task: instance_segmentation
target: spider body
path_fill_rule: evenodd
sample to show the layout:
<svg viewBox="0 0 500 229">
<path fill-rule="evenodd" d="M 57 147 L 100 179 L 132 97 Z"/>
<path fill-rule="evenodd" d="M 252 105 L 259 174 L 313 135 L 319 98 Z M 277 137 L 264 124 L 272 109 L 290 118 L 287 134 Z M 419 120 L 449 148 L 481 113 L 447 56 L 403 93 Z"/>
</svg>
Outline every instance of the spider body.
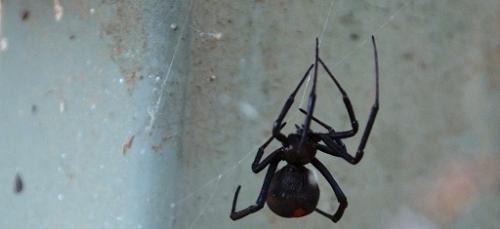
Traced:
<svg viewBox="0 0 500 229">
<path fill-rule="evenodd" d="M 273 212 L 280 216 L 289 218 L 292 217 L 301 217 L 311 213 L 315 209 L 319 199 L 319 188 L 314 175 L 312 171 L 301 165 L 288 164 L 276 172 L 271 182 L 267 199 L 267 204 Z"/>
<path fill-rule="evenodd" d="M 378 66 L 378 59 L 375 39 L 372 35 L 375 64 L 375 100 L 357 150 L 354 156 L 348 153 L 342 139 L 353 137 L 358 132 L 358 124 L 349 97 L 326 65 L 319 57 L 319 46 L 318 39 L 316 39 L 316 50 L 315 61 L 309 68 L 293 92 L 289 96 L 273 126 L 272 136 L 260 147 L 252 164 L 252 172 L 257 173 L 267 168 L 267 172 L 259 195 L 255 204 L 241 210 L 236 211 L 236 205 L 241 186 L 237 188 L 233 200 L 230 218 L 236 221 L 263 208 L 266 203 L 273 212 L 282 217 L 302 217 L 315 211 L 335 222 L 339 221 L 348 205 L 346 197 L 328 169 L 315 156 L 318 151 L 343 159 L 352 164 L 356 164 L 362 159 L 365 147 L 377 114 L 379 105 Z M 337 131 L 329 125 L 313 116 L 316 97 L 316 89 L 318 69 L 319 65 L 325 70 L 342 95 L 344 104 L 350 119 L 351 129 L 344 131 Z M 301 126 L 296 125 L 297 129 L 296 133 L 292 133 L 287 136 L 280 132 L 285 125 L 284 118 L 292 106 L 296 94 L 313 68 L 313 83 L 310 92 L 306 109 L 299 109 L 306 116 Z M 331 214 L 317 208 L 320 193 L 316 179 L 313 172 L 304 166 L 311 164 L 315 169 L 319 171 L 329 184 L 337 198 L 339 205 L 335 213 Z M 264 151 L 273 139 L 280 141 L 282 146 L 263 158 Z M 310 129 L 310 124 L 313 120 L 324 128 L 324 132 L 317 132 Z M 286 165 L 278 170 L 277 166 L 282 161 L 286 161 Z"/>
<path fill-rule="evenodd" d="M 316 154 L 316 149 L 315 145 L 313 141 L 308 141 L 300 145 L 300 134 L 290 134 L 286 139 L 291 143 L 287 146 L 284 146 L 283 153 L 285 161 L 289 164 L 300 165 L 304 165 L 310 163 Z"/>
</svg>

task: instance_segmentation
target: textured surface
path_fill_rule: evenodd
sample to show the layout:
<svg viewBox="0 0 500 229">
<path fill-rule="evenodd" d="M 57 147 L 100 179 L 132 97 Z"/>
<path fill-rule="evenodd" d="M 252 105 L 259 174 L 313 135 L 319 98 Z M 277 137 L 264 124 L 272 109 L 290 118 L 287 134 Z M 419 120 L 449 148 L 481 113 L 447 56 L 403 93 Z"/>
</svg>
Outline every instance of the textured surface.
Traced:
<svg viewBox="0 0 500 229">
<path fill-rule="evenodd" d="M 499 125 L 500 78 L 499 74 L 500 8 L 498 1 L 380 1 L 376 2 L 334 1 L 332 9 L 330 1 L 254 1 L 242 4 L 231 1 L 217 1 L 193 7 L 193 24 L 198 30 L 222 33 L 222 39 L 210 39 L 202 34 L 193 34 L 191 49 L 193 63 L 187 89 L 183 158 L 180 162 L 186 176 L 182 177 L 186 191 L 199 190 L 199 198 L 190 199 L 179 213 L 178 228 L 327 228 L 331 227 L 348 228 L 498 228 L 499 202 Z M 375 33 L 378 42 L 381 68 L 381 109 L 363 160 L 358 166 L 352 166 L 339 159 L 320 155 L 343 188 L 350 203 L 342 220 L 336 226 L 316 213 L 300 219 L 285 219 L 277 217 L 267 208 L 236 222 L 226 221 L 235 187 L 242 183 L 238 208 L 255 203 L 265 171 L 255 176 L 249 168 L 257 148 L 270 134 L 271 127 L 286 98 L 313 60 L 314 37 L 321 36 L 321 56 L 332 69 L 351 97 L 363 129 L 373 98 L 373 57 L 369 37 Z M 348 118 L 338 93 L 322 73 L 318 95 L 317 115 L 340 129 L 348 128 Z M 321 191 L 320 207 L 334 212 L 337 202 L 325 180 L 320 177 Z M 301 123 L 302 115 L 294 109 L 291 122 Z M 358 137 L 347 143 L 352 152 L 357 147 Z M 206 79 L 212 74 L 218 77 L 212 82 Z"/>
<path fill-rule="evenodd" d="M 2 27 L 0 36 L 8 41 L 6 48 L 0 52 L 0 216 L 0 228 L 161 228 L 173 224 L 173 209 L 169 206 L 175 199 L 176 155 L 174 149 L 178 146 L 170 143 L 177 137 L 180 109 L 179 103 L 169 103 L 178 100 L 174 86 L 168 93 L 162 87 L 165 78 L 177 75 L 182 62 L 169 69 L 173 51 L 183 44 L 176 45 L 179 31 L 170 28 L 171 23 L 180 23 L 187 18 L 183 13 L 187 8 L 184 4 L 164 1 L 59 1 L 61 11 L 55 15 L 54 1 L 3 1 L 1 15 Z M 14 192 L 20 188 L 15 174 L 19 174 L 23 191 Z M 165 109 L 167 103 L 170 107 L 168 114 Z M 183 53 L 175 56 L 182 59 Z"/>
<path fill-rule="evenodd" d="M 98 0 L 23 1 L 0 0 L 0 216 L 0 228 L 367 228 L 497 228 L 500 223 L 500 140 L 500 3 L 495 0 L 464 1 L 398 0 L 374 1 L 283 1 L 218 1 Z M 320 36 L 320 54 L 349 94 L 362 129 L 373 101 L 373 57 L 369 38 L 372 33 L 377 37 L 381 72 L 381 107 L 363 161 L 354 167 L 339 159 L 318 154 L 343 188 L 350 204 L 338 225 L 315 213 L 299 219 L 285 219 L 276 216 L 267 208 L 236 222 L 229 220 L 230 205 L 237 185 L 242 184 L 238 208 L 246 207 L 256 200 L 265 172 L 256 175 L 251 172 L 250 165 L 257 148 L 269 136 L 272 125 L 286 98 L 313 60 L 314 37 Z M 325 74 L 320 74 L 316 115 L 340 129 L 348 129 L 348 118 L 339 95 Z M 321 193 L 319 207 L 334 212 L 338 202 L 323 178 L 318 174 Z M 303 116 L 293 107 L 288 123 L 302 123 Z M 360 136 L 345 142 L 354 152 Z M 296 106 L 302 102 L 302 91 L 297 95 Z"/>
</svg>

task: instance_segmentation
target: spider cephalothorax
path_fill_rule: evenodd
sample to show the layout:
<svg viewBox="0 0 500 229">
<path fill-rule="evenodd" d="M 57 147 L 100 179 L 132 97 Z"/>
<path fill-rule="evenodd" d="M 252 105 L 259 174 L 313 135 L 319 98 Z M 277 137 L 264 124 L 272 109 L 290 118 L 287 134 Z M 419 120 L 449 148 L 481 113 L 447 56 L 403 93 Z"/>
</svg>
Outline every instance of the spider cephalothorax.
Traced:
<svg viewBox="0 0 500 229">
<path fill-rule="evenodd" d="M 375 100 L 355 156 L 350 155 L 341 139 L 354 136 L 358 130 L 358 124 L 349 98 L 334 76 L 323 61 L 319 58 L 318 39 L 316 39 L 316 49 L 315 62 L 309 68 L 287 100 L 273 127 L 273 134 L 259 149 L 252 165 L 252 172 L 257 173 L 268 167 L 262 188 L 256 203 L 240 211 L 236 211 L 236 204 L 241 186 L 238 186 L 234 196 L 230 217 L 234 220 L 242 218 L 261 209 L 266 202 L 271 210 L 282 217 L 301 217 L 315 211 L 327 217 L 336 222 L 341 218 L 347 205 L 347 200 L 339 186 L 328 170 L 315 156 L 318 150 L 329 155 L 342 158 L 352 164 L 357 164 L 361 159 L 379 107 L 378 66 L 378 59 L 375 39 L 372 35 L 375 63 Z M 347 110 L 351 124 L 351 129 L 346 131 L 336 131 L 330 126 L 313 116 L 316 97 L 316 89 L 318 68 L 321 64 L 343 96 L 343 101 Z M 281 129 L 287 124 L 283 122 L 293 103 L 296 94 L 314 67 L 313 84 L 309 96 L 306 110 L 299 110 L 307 116 L 301 126 L 296 125 L 298 131 L 287 136 L 281 133 Z M 313 165 L 326 179 L 332 188 L 339 202 L 339 207 L 333 215 L 317 208 L 319 197 L 319 190 L 316 177 L 313 172 L 305 167 L 308 163 Z M 282 146 L 263 159 L 264 150 L 274 138 L 280 141 Z M 315 132 L 310 129 L 311 120 L 326 128 L 326 132 Z M 287 164 L 282 168 L 277 170 L 278 163 L 284 160 Z"/>
<path fill-rule="evenodd" d="M 300 135 L 296 134 L 290 134 L 287 138 L 289 145 L 285 146 L 283 150 L 283 158 L 287 163 L 297 165 L 304 165 L 310 163 L 315 156 L 316 152 L 315 142 L 312 141 L 312 139 L 306 139 L 306 142 L 300 143 Z"/>
</svg>

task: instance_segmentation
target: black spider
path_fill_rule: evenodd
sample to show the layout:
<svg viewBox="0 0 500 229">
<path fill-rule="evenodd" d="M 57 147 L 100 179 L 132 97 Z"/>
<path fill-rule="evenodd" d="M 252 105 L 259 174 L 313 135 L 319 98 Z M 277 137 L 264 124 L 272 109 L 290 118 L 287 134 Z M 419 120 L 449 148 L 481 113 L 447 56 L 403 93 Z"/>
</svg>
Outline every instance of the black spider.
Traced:
<svg viewBox="0 0 500 229">
<path fill-rule="evenodd" d="M 328 170 L 315 156 L 317 150 L 333 156 L 340 157 L 352 164 L 357 164 L 363 157 L 365 147 L 379 107 L 379 91 L 378 80 L 379 76 L 377 50 L 374 35 L 372 41 L 374 53 L 375 71 L 375 101 L 373 105 L 357 151 L 354 157 L 350 155 L 341 139 L 354 136 L 358 130 L 358 123 L 348 96 L 323 61 L 318 56 L 318 38 L 316 42 L 315 63 L 311 65 L 295 89 L 290 95 L 277 119 L 274 123 L 272 135 L 259 149 L 252 165 L 252 172 L 258 173 L 268 166 L 268 168 L 261 191 L 255 204 L 239 211 L 235 210 L 241 184 L 237 189 L 234 196 L 230 218 L 235 221 L 261 209 L 266 202 L 273 212 L 283 217 L 301 217 L 310 213 L 314 210 L 335 222 L 341 218 L 348 204 L 344 194 Z M 316 97 L 316 90 L 317 74 L 319 64 L 324 68 L 341 93 L 350 119 L 352 129 L 345 131 L 336 131 L 331 127 L 313 116 Z M 299 109 L 306 117 L 302 126 L 297 126 L 297 132 L 286 136 L 280 132 L 285 125 L 284 119 L 294 101 L 294 97 L 314 66 L 314 71 L 312 88 L 308 99 L 307 110 Z M 308 162 L 312 164 L 326 179 L 332 188 L 339 202 L 339 206 L 336 212 L 332 215 L 316 208 L 319 198 L 319 190 L 316 179 L 311 171 L 304 167 Z M 264 150 L 273 139 L 279 140 L 284 145 L 262 160 Z M 312 120 L 328 130 L 326 133 L 314 132 L 309 128 Z M 278 163 L 283 160 L 288 164 L 276 172 Z"/>
</svg>

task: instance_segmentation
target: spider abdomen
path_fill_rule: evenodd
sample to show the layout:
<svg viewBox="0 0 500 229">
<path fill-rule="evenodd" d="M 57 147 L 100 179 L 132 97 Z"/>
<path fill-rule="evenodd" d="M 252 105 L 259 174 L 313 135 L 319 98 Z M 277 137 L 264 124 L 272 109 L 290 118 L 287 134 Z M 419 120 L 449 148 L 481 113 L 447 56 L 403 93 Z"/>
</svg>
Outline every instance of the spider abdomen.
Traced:
<svg viewBox="0 0 500 229">
<path fill-rule="evenodd" d="M 313 172 L 302 166 L 299 166 L 288 164 L 277 172 L 274 175 L 271 182 L 267 198 L 267 204 L 272 211 L 283 217 L 302 217 L 312 212 L 316 208 L 319 198 L 319 188 L 314 175 Z"/>
</svg>

